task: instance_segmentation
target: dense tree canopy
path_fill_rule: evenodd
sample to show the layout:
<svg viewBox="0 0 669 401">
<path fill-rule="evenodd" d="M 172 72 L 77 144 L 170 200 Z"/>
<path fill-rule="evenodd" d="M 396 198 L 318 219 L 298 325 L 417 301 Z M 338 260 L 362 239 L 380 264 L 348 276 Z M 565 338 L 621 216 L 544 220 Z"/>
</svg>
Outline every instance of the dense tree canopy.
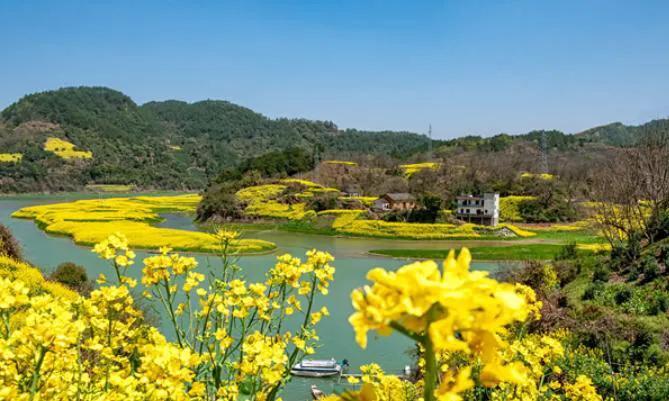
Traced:
<svg viewBox="0 0 669 401">
<path fill-rule="evenodd" d="M 208 100 L 191 104 L 177 101 L 151 102 L 140 107 L 122 93 L 110 89 L 97 87 L 78 87 L 27 95 L 0 113 L 0 153 L 22 153 L 24 159 L 19 163 L 0 163 L 0 192 L 77 190 L 89 183 L 118 184 L 133 184 L 140 188 L 183 189 L 201 189 L 224 169 L 235 167 L 241 162 L 266 153 L 291 148 L 301 148 L 311 155 L 393 154 L 406 156 L 425 146 L 426 138 L 417 134 L 388 132 L 339 131 L 333 122 L 296 119 L 270 119 L 251 110 L 223 101 Z M 93 152 L 91 160 L 64 160 L 42 149 L 47 137 L 57 137 L 72 143 L 79 149 Z"/>
<path fill-rule="evenodd" d="M 32 94 L 24 97 L 0 113 L 0 153 L 19 153 L 23 156 L 20 162 L 0 162 L 0 192 L 59 191 L 82 189 L 86 184 L 132 184 L 141 189 L 202 189 L 225 169 L 234 169 L 241 163 L 267 153 L 278 152 L 291 148 L 300 148 L 316 160 L 369 158 L 382 156 L 396 161 L 418 159 L 425 156 L 430 140 L 426 136 L 406 132 L 341 130 L 332 122 L 297 119 L 271 119 L 249 109 L 224 101 L 209 100 L 193 103 L 177 101 L 152 102 L 139 106 L 123 93 L 102 87 L 77 87 Z M 433 140 L 434 155 L 444 159 L 462 152 L 506 152 L 523 144 L 537 150 L 544 137 L 549 151 L 573 152 L 589 144 L 616 146 L 633 146 L 642 127 L 631 127 L 616 123 L 571 136 L 558 131 L 534 131 L 527 134 L 514 136 L 502 134 L 488 138 L 471 136 L 445 141 Z M 48 137 L 55 137 L 71 143 L 79 150 L 92 152 L 92 159 L 64 159 L 42 148 Z M 656 124 L 667 125 L 669 120 L 658 120 Z"/>
</svg>

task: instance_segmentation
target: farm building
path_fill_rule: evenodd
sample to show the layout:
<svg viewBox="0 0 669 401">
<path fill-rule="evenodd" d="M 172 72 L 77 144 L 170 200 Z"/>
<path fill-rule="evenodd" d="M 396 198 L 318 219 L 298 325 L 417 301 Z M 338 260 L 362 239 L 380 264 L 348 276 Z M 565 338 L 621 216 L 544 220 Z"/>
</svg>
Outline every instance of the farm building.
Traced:
<svg viewBox="0 0 669 401">
<path fill-rule="evenodd" d="M 406 210 L 410 210 L 416 207 L 416 201 L 412 194 L 406 193 L 388 193 L 383 195 L 376 200 L 373 205 L 373 209 L 379 211 L 387 211 Z"/>
<path fill-rule="evenodd" d="M 456 217 L 462 220 L 479 224 L 484 225 L 496 226 L 499 222 L 500 197 L 498 193 L 486 193 L 482 196 L 464 195 L 457 197 L 457 204 Z"/>
</svg>

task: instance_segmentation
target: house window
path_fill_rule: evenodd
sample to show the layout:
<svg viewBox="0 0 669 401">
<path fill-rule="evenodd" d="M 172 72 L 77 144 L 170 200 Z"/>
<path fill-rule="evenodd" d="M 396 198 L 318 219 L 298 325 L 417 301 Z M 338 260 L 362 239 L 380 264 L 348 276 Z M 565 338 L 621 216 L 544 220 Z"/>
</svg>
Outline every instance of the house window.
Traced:
<svg viewBox="0 0 669 401">
<path fill-rule="evenodd" d="M 470 209 L 467 209 L 466 212 L 468 215 L 470 213 Z"/>
</svg>

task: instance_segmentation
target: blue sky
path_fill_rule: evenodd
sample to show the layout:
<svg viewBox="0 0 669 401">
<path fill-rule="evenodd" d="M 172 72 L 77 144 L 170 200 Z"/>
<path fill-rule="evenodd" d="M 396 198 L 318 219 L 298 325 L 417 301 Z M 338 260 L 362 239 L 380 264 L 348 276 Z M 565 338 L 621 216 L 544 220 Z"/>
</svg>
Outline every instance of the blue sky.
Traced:
<svg viewBox="0 0 669 401">
<path fill-rule="evenodd" d="M 435 137 L 447 138 L 468 134 L 520 133 L 539 128 L 553 128 L 573 132 L 614 121 L 637 123 L 669 115 L 669 1 L 562 1 L 365 1 L 361 0 L 317 1 L 39 1 L 0 1 L 0 40 L 3 56 L 0 60 L 0 107 L 5 107 L 26 93 L 76 85 L 104 85 L 123 91 L 139 103 L 153 100 L 176 99 L 184 100 L 223 99 L 244 105 L 271 117 L 298 117 L 331 120 L 342 127 L 377 130 L 385 129 L 424 132 L 431 122 Z"/>
</svg>

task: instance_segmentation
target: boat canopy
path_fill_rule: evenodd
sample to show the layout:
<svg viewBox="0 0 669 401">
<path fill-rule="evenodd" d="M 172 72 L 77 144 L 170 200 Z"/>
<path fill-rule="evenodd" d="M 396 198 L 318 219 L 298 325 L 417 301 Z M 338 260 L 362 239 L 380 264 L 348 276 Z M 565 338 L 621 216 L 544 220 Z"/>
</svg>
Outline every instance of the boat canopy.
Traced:
<svg viewBox="0 0 669 401">
<path fill-rule="evenodd" d="M 338 365 L 335 359 L 330 359 L 332 360 L 304 360 L 299 364 L 301 368 L 334 368 Z"/>
</svg>

